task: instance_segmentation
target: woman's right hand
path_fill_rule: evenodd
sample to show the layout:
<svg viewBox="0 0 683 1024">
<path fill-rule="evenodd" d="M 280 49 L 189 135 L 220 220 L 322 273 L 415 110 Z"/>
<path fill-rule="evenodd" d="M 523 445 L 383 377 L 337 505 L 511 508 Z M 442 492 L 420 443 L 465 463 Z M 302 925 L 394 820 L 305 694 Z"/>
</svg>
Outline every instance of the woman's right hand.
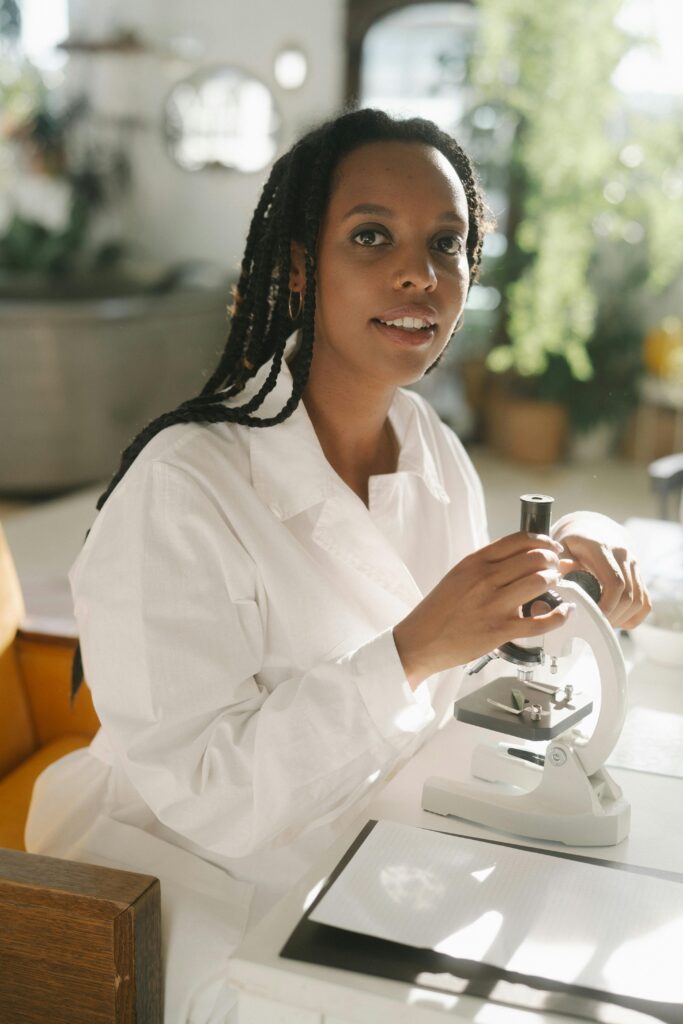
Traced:
<svg viewBox="0 0 683 1024">
<path fill-rule="evenodd" d="M 545 535 L 518 532 L 504 537 L 471 554 L 455 565 L 428 595 L 393 630 L 394 640 L 409 683 L 414 690 L 426 677 L 442 670 L 469 663 L 511 639 L 541 635 L 564 624 L 573 606 L 565 602 L 545 613 L 522 617 L 521 606 L 559 582 L 561 545 Z"/>
</svg>

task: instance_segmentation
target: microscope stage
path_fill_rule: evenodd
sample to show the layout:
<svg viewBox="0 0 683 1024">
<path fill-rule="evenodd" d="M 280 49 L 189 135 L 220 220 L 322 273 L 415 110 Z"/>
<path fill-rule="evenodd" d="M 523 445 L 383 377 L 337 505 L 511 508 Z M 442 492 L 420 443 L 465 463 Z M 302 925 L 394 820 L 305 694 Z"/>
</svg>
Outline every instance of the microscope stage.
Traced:
<svg viewBox="0 0 683 1024">
<path fill-rule="evenodd" d="M 532 741 L 551 740 L 574 726 L 583 718 L 590 714 L 593 708 L 592 700 L 579 699 L 575 694 L 567 701 L 563 688 L 559 686 L 555 695 L 547 694 L 528 686 L 516 676 L 502 676 L 459 700 L 454 704 L 454 715 L 460 721 Z M 513 689 L 521 692 L 525 698 L 524 710 L 518 715 L 498 708 L 487 702 L 491 699 L 512 709 L 516 707 L 512 694 Z M 531 719 L 529 709 L 533 704 L 540 706 L 544 713 L 538 721 Z"/>
</svg>

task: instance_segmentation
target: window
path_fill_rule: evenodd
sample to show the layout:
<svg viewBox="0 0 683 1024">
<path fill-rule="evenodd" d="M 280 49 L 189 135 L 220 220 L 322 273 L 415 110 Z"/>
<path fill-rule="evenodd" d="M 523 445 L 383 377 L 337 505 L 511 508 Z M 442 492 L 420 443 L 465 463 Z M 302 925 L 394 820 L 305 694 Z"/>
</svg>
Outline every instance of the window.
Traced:
<svg viewBox="0 0 683 1024">
<path fill-rule="evenodd" d="M 22 51 L 40 69 L 48 72 L 62 67 L 66 60 L 66 54 L 56 47 L 68 36 L 68 0 L 27 0 L 20 0 L 19 7 L 21 26 L 20 42 Z"/>
<path fill-rule="evenodd" d="M 617 24 L 625 30 L 645 39 L 631 47 L 619 64 L 613 82 L 632 104 L 665 112 L 670 108 L 672 101 L 680 101 L 683 96 L 683 61 L 681 57 L 681 43 L 683 39 L 683 3 L 679 0 L 625 0 L 617 18 Z"/>
<path fill-rule="evenodd" d="M 379 19 L 369 29 L 362 42 L 359 97 L 362 106 L 376 106 L 398 116 L 422 116 L 432 120 L 445 130 L 454 134 L 470 100 L 467 78 L 467 65 L 476 31 L 477 11 L 469 3 L 411 3 Z"/>
</svg>

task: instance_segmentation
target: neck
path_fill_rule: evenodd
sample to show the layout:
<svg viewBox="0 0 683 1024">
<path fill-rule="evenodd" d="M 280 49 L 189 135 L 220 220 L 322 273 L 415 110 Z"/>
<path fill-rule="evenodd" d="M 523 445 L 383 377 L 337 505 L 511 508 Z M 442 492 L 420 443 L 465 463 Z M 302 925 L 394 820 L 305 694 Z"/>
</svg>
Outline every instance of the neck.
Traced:
<svg viewBox="0 0 683 1024">
<path fill-rule="evenodd" d="M 388 419 L 388 412 L 395 393 L 394 387 L 367 381 L 360 383 L 356 377 L 346 382 L 337 375 L 328 375 L 314 357 L 303 397 L 303 401 L 328 462 L 349 487 L 367 504 L 369 476 L 395 472 L 398 456 L 398 445 Z"/>
</svg>

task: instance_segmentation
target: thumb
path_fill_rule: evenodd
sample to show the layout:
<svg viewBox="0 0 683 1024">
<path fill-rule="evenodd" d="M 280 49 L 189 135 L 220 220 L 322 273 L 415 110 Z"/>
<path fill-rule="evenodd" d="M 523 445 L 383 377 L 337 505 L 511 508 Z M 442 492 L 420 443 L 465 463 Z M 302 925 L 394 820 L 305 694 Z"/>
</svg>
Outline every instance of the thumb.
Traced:
<svg viewBox="0 0 683 1024">
<path fill-rule="evenodd" d="M 574 559 L 568 558 L 561 558 L 559 561 L 559 570 L 561 575 L 564 576 L 568 573 L 574 571 L 580 570 L 584 567 L 579 562 Z"/>
</svg>

